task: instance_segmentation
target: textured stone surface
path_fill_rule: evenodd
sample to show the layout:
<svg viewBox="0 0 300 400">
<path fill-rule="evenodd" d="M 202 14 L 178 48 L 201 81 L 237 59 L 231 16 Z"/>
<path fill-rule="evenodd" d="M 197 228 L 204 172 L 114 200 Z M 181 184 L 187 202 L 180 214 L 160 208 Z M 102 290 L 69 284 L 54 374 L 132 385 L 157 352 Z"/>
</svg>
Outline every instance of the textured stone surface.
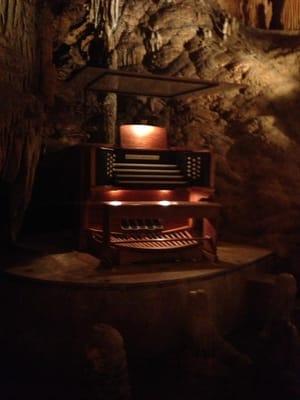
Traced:
<svg viewBox="0 0 300 400">
<path fill-rule="evenodd" d="M 39 87 L 41 67 L 41 57 L 47 63 L 46 49 L 47 43 L 39 42 L 43 35 L 43 23 L 47 23 L 44 7 L 35 0 L 3 0 L 0 5 L 0 156 L 0 195 L 1 207 L 0 216 L 1 220 L 0 235 L 14 240 L 21 224 L 25 210 L 30 200 L 35 171 L 40 152 L 41 142 L 41 137 L 46 130 L 42 99 L 40 95 L 43 90 Z"/>
<path fill-rule="evenodd" d="M 234 16 L 243 20 L 245 24 L 254 27 L 265 29 L 300 30 L 300 5 L 299 1 L 291 0 L 218 0 L 219 4 L 229 13 Z"/>
</svg>

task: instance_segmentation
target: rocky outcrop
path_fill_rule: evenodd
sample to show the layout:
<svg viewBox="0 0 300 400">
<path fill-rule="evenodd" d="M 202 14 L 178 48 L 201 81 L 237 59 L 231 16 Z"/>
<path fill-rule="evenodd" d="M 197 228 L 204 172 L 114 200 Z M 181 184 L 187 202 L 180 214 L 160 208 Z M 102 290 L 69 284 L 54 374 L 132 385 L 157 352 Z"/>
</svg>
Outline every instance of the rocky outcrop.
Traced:
<svg viewBox="0 0 300 400">
<path fill-rule="evenodd" d="M 300 30 L 300 16 L 299 9 L 300 5 L 298 1 L 290 0 L 218 0 L 219 4 L 229 13 L 234 16 L 241 19 L 247 25 L 258 28 L 265 29 L 280 29 L 289 31 L 296 30 Z"/>
<path fill-rule="evenodd" d="M 36 166 L 38 161 L 41 144 L 42 133 L 44 128 L 43 113 L 43 107 L 39 93 L 40 71 L 40 50 L 37 46 L 40 36 L 39 28 L 43 13 L 42 9 L 37 14 L 38 4 L 37 0 L 3 0 L 0 6 L 0 103 L 0 167 L 1 207 L 1 235 L 9 238 L 14 239 L 20 227 L 24 212 L 30 199 Z"/>
</svg>

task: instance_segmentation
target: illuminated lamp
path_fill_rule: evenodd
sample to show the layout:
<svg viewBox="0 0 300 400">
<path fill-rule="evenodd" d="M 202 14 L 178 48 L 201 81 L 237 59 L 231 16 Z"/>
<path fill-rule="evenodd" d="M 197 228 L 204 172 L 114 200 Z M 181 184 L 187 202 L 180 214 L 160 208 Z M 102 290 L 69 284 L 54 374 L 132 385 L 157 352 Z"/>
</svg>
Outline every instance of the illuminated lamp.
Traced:
<svg viewBox="0 0 300 400">
<path fill-rule="evenodd" d="M 120 139 L 121 147 L 128 148 L 158 149 L 167 149 L 167 133 L 165 128 L 157 126 L 141 124 L 127 124 L 120 126 Z"/>
<path fill-rule="evenodd" d="M 159 205 L 163 206 L 167 206 L 171 205 L 171 202 L 167 200 L 161 200 L 163 201 L 159 201 Z"/>
<path fill-rule="evenodd" d="M 120 201 L 110 201 L 109 204 L 113 206 L 118 206 L 122 205 L 122 202 Z"/>
</svg>

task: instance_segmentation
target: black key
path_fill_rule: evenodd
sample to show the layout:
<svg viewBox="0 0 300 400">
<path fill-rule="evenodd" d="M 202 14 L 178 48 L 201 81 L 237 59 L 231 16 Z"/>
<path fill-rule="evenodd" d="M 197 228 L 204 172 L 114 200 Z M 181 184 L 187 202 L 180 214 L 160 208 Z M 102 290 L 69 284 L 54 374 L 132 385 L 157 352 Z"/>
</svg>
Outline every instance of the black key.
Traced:
<svg viewBox="0 0 300 400">
<path fill-rule="evenodd" d="M 129 219 L 129 225 L 130 225 L 129 229 L 138 229 L 138 227 L 136 221 L 133 219 Z"/>
<path fill-rule="evenodd" d="M 149 218 L 148 218 L 146 219 L 145 220 L 145 228 L 150 230 L 153 229 L 154 229 L 153 224 L 153 220 Z"/>
<path fill-rule="evenodd" d="M 136 223 L 137 222 L 138 229 L 145 229 L 145 222 L 141 219 L 137 219 Z"/>
<path fill-rule="evenodd" d="M 122 219 L 121 222 L 121 228 L 125 230 L 128 230 L 129 228 L 129 221 L 126 219 Z"/>
<path fill-rule="evenodd" d="M 163 226 L 160 220 L 158 219 L 154 219 L 153 222 L 153 228 L 156 229 L 162 229 L 163 227 Z"/>
</svg>

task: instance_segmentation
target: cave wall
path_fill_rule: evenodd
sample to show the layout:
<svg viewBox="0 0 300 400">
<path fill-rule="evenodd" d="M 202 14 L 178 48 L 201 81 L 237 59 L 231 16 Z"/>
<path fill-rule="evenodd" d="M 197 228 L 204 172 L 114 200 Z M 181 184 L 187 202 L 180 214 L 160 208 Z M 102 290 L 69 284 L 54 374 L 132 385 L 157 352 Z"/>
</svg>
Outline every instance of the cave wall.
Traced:
<svg viewBox="0 0 300 400">
<path fill-rule="evenodd" d="M 39 156 L 41 145 L 41 139 L 45 126 L 42 96 L 40 85 L 41 57 L 42 51 L 45 47 L 41 40 L 45 21 L 44 7 L 43 3 L 36 0 L 2 0 L 0 4 L 0 151 L 0 198 L 1 202 L 0 221 L 0 228 L 2 243 L 15 239 L 22 223 L 24 213 L 30 200 L 35 171 Z"/>
<path fill-rule="evenodd" d="M 296 0 L 218 0 L 219 4 L 230 14 L 242 20 L 246 25 L 257 28 L 266 29 L 279 29 L 287 31 L 293 31 L 300 30 L 300 3 Z"/>
</svg>

